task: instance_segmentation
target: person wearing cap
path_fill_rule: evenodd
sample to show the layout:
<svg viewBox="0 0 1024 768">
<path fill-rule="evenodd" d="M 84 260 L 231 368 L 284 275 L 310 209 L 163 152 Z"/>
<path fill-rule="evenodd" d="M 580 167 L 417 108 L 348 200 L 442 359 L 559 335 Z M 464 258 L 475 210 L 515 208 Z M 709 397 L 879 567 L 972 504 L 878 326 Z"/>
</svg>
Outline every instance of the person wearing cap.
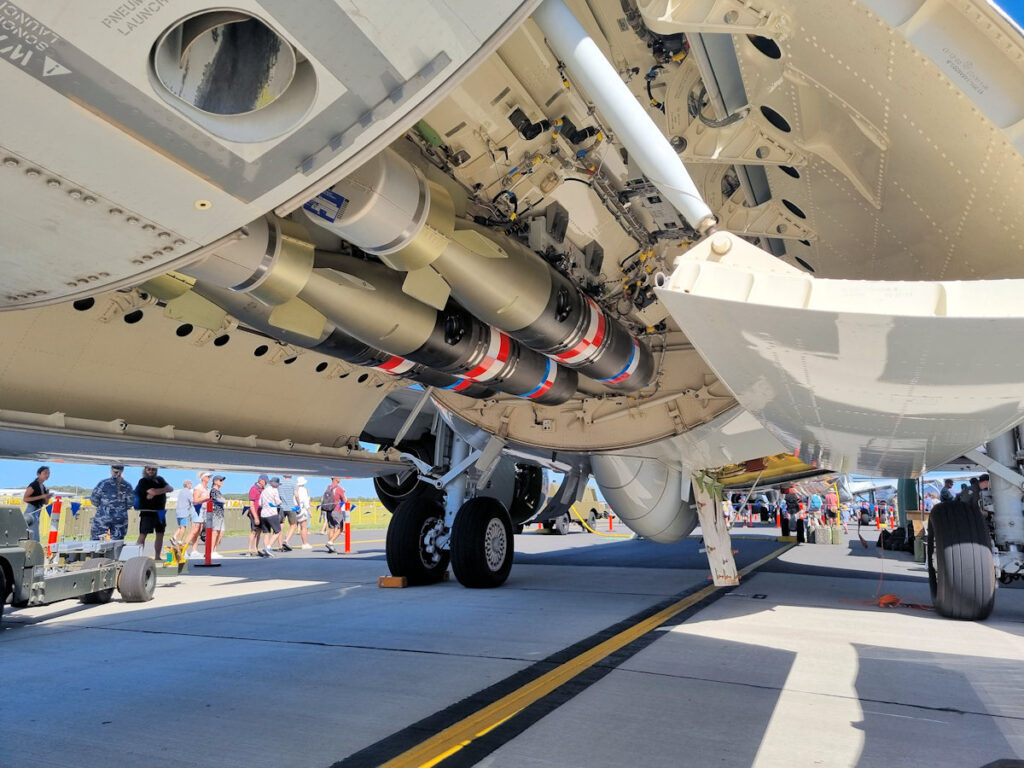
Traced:
<svg viewBox="0 0 1024 768">
<path fill-rule="evenodd" d="M 289 542 L 297 527 L 301 536 L 303 550 L 311 550 L 312 546 L 308 542 L 308 532 L 310 516 L 310 496 L 306 487 L 306 477 L 298 477 L 295 482 L 294 498 L 296 503 L 295 519 L 297 524 L 291 525 L 282 545 L 286 551 L 290 551 Z"/>
<path fill-rule="evenodd" d="M 190 479 L 186 479 L 183 483 L 184 487 L 177 492 L 176 499 L 176 514 L 178 526 L 176 531 L 171 540 L 173 546 L 179 546 L 185 542 L 185 538 L 189 530 L 192 511 L 191 499 L 192 497 L 193 483 Z"/>
<path fill-rule="evenodd" d="M 249 490 L 249 500 L 248 515 L 250 523 L 250 532 L 247 552 L 247 556 L 262 556 L 259 544 L 261 533 L 260 502 L 261 495 L 269 480 L 269 476 L 265 474 L 260 474 L 257 480 Z"/>
<path fill-rule="evenodd" d="M 113 464 L 110 469 L 110 477 L 99 482 L 91 493 L 91 503 L 97 509 L 92 521 L 90 532 L 91 539 L 96 540 L 109 536 L 113 541 L 123 539 L 127 533 L 128 523 L 128 511 L 135 503 L 134 488 L 123 478 L 124 464 Z"/>
<path fill-rule="evenodd" d="M 225 506 L 226 500 L 221 489 L 226 477 L 222 475 L 215 475 L 212 479 L 212 485 L 210 489 L 210 499 L 213 503 L 211 509 L 207 511 L 205 522 L 208 536 L 212 536 L 211 547 L 211 559 L 220 559 L 222 555 L 217 550 L 226 527 L 225 512 Z"/>
<path fill-rule="evenodd" d="M 209 486 L 211 473 L 203 471 L 199 475 L 199 484 L 194 487 L 192 495 L 192 506 L 193 510 L 191 519 L 192 523 L 187 548 L 192 548 L 187 557 L 198 559 L 205 557 L 196 550 L 205 519 L 205 506 L 210 497 L 210 490 Z"/>
<path fill-rule="evenodd" d="M 325 491 L 324 497 L 333 499 L 333 507 L 328 503 L 329 510 L 327 514 L 329 530 L 326 550 L 331 553 L 335 553 L 334 543 L 343 531 L 346 514 L 345 506 L 349 503 L 344 489 L 340 484 L 340 477 L 331 477 L 331 483 Z"/>
<path fill-rule="evenodd" d="M 135 489 L 139 511 L 139 535 L 136 543 L 144 547 L 148 533 L 155 533 L 154 545 L 155 549 L 154 560 L 160 561 L 166 525 L 165 514 L 167 494 L 175 490 L 158 473 L 158 468 L 154 465 L 146 465 Z"/>
<path fill-rule="evenodd" d="M 262 529 L 265 535 L 262 554 L 267 557 L 272 557 L 275 540 L 280 544 L 281 534 L 281 529 L 279 512 L 281 501 L 278 489 L 280 484 L 280 478 L 272 476 L 267 486 L 262 490 L 260 501 L 260 511 Z"/>
</svg>

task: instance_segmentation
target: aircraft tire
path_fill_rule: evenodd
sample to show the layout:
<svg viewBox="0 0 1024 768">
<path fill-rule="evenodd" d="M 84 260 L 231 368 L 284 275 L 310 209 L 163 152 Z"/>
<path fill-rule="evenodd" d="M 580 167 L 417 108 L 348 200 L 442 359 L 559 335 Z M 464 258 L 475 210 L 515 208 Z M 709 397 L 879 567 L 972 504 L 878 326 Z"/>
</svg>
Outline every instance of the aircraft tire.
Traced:
<svg viewBox="0 0 1024 768">
<path fill-rule="evenodd" d="M 988 617 L 993 609 L 995 594 L 995 575 L 990 536 L 984 520 L 978 511 L 959 501 L 938 503 L 932 510 L 929 518 L 927 552 L 929 582 L 933 603 L 937 613 L 948 618 L 980 621 Z"/>
<path fill-rule="evenodd" d="M 401 503 L 408 499 L 423 497 L 439 501 L 442 493 L 432 485 L 419 480 L 414 471 L 403 477 L 397 474 L 373 477 L 374 488 L 378 498 L 388 511 L 394 514 Z M 425 461 L 430 460 L 433 456 L 433 442 L 426 440 L 401 446 L 402 450 L 412 454 Z M 382 445 L 380 451 L 387 450 L 388 446 Z"/>
<path fill-rule="evenodd" d="M 569 525 L 569 520 L 567 515 L 562 515 L 554 520 L 553 527 L 554 531 L 559 535 L 565 535 L 568 533 Z"/>
<path fill-rule="evenodd" d="M 156 581 L 156 568 L 155 563 L 151 558 L 139 556 L 129 559 L 124 563 L 118 579 L 118 590 L 125 602 L 145 602 L 152 599 L 155 591 Z"/>
<path fill-rule="evenodd" d="M 525 528 L 524 524 L 514 524 L 513 527 L 513 533 L 516 535 L 522 534 Z"/>
<path fill-rule="evenodd" d="M 80 596 L 80 602 L 84 604 L 104 604 L 109 603 L 113 596 L 114 588 L 110 588 Z M 83 564 L 82 571 L 97 569 L 108 565 L 114 561 L 108 558 L 92 558 Z"/>
<path fill-rule="evenodd" d="M 477 496 L 465 502 L 456 516 L 452 531 L 451 562 L 455 576 L 462 585 L 469 588 L 496 588 L 505 582 L 511 569 L 514 550 L 514 543 L 511 522 L 503 505 L 497 500 L 489 497 Z"/>
<path fill-rule="evenodd" d="M 591 509 L 587 517 L 587 526 L 583 528 L 586 533 L 595 533 L 597 524 L 597 512 L 595 509 Z"/>
<path fill-rule="evenodd" d="M 0 622 L 2 622 L 2 618 L 6 601 L 7 600 L 9 585 L 8 587 L 6 574 L 3 566 L 3 562 L 0 562 Z"/>
<path fill-rule="evenodd" d="M 416 495 L 401 502 L 395 509 L 386 533 L 386 559 L 390 573 L 394 576 L 405 577 L 409 585 L 416 586 L 438 583 L 443 577 L 449 565 L 450 553 L 446 551 L 432 552 L 427 551 L 427 538 L 439 529 L 439 523 L 444 521 L 444 508 L 438 499 L 422 495 Z"/>
</svg>

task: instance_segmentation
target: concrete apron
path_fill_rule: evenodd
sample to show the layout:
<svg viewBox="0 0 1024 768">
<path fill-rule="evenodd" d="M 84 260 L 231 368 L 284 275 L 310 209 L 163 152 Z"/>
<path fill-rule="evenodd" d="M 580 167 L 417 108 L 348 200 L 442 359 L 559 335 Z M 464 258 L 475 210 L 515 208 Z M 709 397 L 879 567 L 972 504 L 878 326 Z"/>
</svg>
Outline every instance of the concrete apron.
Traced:
<svg viewBox="0 0 1024 768">
<path fill-rule="evenodd" d="M 270 561 L 227 557 L 223 568 L 161 580 L 154 602 L 85 607 L 71 602 L 6 614 L 0 636 L 6 691 L 19 691 L 0 700 L 0 765 L 285 766 L 380 764 L 517 688 L 518 683 L 565 663 L 608 627 L 708 583 L 693 541 L 682 544 L 675 568 L 642 568 L 643 548 L 660 545 L 576 534 L 516 536 L 517 551 L 545 556 L 543 563 L 518 562 L 503 589 L 468 591 L 453 581 L 426 588 L 381 591 L 375 580 L 386 571 L 380 543 L 363 544 L 364 554 L 350 558 L 298 551 Z M 918 608 L 878 609 L 874 594 L 893 592 L 905 603 L 930 603 L 919 565 L 887 552 L 884 561 L 852 540 L 850 547 L 801 545 L 762 570 L 707 606 L 690 612 L 579 674 L 573 681 L 452 755 L 445 764 L 518 765 L 924 765 L 978 764 L 1024 754 L 1023 658 L 1024 590 L 1000 589 L 993 618 L 983 624 L 952 623 Z M 557 565 L 550 559 L 565 548 L 596 551 L 600 565 Z"/>
</svg>

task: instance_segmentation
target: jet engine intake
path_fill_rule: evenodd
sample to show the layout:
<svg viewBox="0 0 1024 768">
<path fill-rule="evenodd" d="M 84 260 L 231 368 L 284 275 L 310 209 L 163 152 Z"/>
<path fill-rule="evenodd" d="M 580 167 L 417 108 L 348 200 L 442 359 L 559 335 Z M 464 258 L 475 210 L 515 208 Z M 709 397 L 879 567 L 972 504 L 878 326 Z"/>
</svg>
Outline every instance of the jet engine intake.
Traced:
<svg viewBox="0 0 1024 768">
<path fill-rule="evenodd" d="M 672 543 L 688 535 L 697 525 L 697 513 L 689 503 L 689 480 L 680 469 L 672 467 L 657 458 L 643 456 L 614 454 L 596 454 L 591 457 L 592 474 L 603 496 L 620 519 L 632 530 L 645 538 L 662 543 Z"/>
</svg>

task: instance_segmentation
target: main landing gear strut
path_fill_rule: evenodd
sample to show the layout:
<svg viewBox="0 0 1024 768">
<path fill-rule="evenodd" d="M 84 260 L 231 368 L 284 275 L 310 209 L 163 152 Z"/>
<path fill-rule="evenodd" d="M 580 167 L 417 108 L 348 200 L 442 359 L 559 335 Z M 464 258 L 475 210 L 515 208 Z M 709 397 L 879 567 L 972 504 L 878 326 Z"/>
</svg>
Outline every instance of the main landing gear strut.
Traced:
<svg viewBox="0 0 1024 768">
<path fill-rule="evenodd" d="M 512 566 L 514 537 L 509 513 L 499 499 L 475 494 L 486 482 L 500 457 L 501 441 L 494 440 L 482 450 L 473 449 L 450 430 L 445 428 L 438 438 L 448 440 L 449 470 L 440 476 L 417 456 L 406 456 L 417 465 L 421 482 L 444 493 L 443 503 L 438 495 L 422 493 L 409 496 L 394 509 L 386 540 L 386 556 L 389 569 L 394 576 L 405 576 L 409 585 L 424 585 L 442 580 L 450 562 L 455 578 L 464 586 L 472 588 L 493 588 L 505 583 Z"/>
</svg>

